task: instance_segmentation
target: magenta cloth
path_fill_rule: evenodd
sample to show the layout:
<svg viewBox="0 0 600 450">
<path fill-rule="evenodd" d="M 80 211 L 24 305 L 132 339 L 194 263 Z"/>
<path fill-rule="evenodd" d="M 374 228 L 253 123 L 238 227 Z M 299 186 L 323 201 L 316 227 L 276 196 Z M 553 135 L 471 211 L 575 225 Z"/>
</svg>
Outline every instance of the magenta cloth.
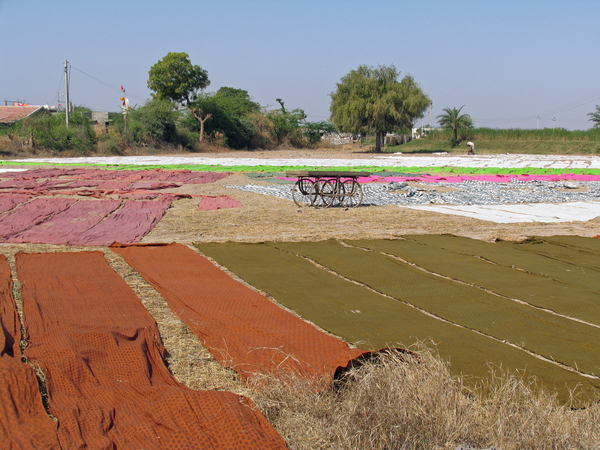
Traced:
<svg viewBox="0 0 600 450">
<path fill-rule="evenodd" d="M 58 180 L 47 180 L 41 181 L 37 179 L 12 179 L 0 183 L 0 189 L 22 189 L 41 190 L 45 190 L 61 188 L 67 187 L 72 180 L 56 179 Z"/>
<path fill-rule="evenodd" d="M 22 194 L 17 194 L 5 193 L 0 195 L 0 214 L 12 210 L 16 206 L 29 200 L 32 198 L 30 195 Z"/>
<path fill-rule="evenodd" d="M 600 175 L 570 174 L 551 175 L 507 174 L 485 175 L 440 176 L 436 175 L 424 174 L 416 176 L 390 176 L 384 177 L 373 175 L 366 177 L 358 177 L 357 181 L 362 184 L 376 182 L 382 183 L 397 182 L 409 182 L 407 181 L 428 183 L 439 182 L 456 183 L 468 180 L 492 182 L 509 183 L 513 179 L 520 181 L 535 181 L 533 180 L 554 182 L 563 181 L 600 181 Z M 292 181 L 297 180 L 297 177 L 275 177 L 278 179 Z"/>
<path fill-rule="evenodd" d="M 135 243 L 140 241 L 160 220 L 170 206 L 173 200 L 173 196 L 162 196 L 157 200 L 140 201 L 130 200 L 126 200 L 123 207 L 89 230 L 83 236 L 75 236 L 66 242 L 70 245 L 99 246 L 104 246 L 109 245 L 116 241 L 123 243 Z"/>
<path fill-rule="evenodd" d="M 57 213 L 66 210 L 77 201 L 73 199 L 55 198 L 36 198 L 29 202 L 20 205 L 0 219 L 0 239 L 4 240 L 8 237 L 26 230 L 42 222 Z"/>
<path fill-rule="evenodd" d="M 206 211 L 230 208 L 242 207 L 242 203 L 238 201 L 227 195 L 220 196 L 203 196 L 199 204 L 199 211 Z"/>
<path fill-rule="evenodd" d="M 66 210 L 56 214 L 47 220 L 22 232 L 9 237 L 5 242 L 18 243 L 44 243 L 62 245 L 66 244 L 70 241 L 80 240 L 85 238 L 89 230 L 95 226 L 109 214 L 116 210 L 121 204 L 120 200 L 83 200 L 78 202 Z"/>
</svg>

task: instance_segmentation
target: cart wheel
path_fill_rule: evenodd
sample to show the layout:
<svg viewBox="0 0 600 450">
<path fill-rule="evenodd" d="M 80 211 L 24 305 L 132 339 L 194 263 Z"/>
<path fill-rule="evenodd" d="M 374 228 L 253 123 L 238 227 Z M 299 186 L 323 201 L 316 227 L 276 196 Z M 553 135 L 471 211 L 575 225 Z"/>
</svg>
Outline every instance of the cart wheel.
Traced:
<svg viewBox="0 0 600 450">
<path fill-rule="evenodd" d="M 361 187 L 359 183 L 354 179 L 350 179 L 343 182 L 343 188 L 344 194 L 342 198 L 342 205 L 349 208 L 352 207 L 356 207 L 360 205 L 362 201 L 363 196 L 363 192 Z"/>
<path fill-rule="evenodd" d="M 312 180 L 308 179 L 299 179 L 294 185 L 292 191 L 292 196 L 294 201 L 297 206 L 304 207 L 311 205 L 310 195 L 311 189 L 314 184 Z"/>
<path fill-rule="evenodd" d="M 328 196 L 323 197 L 323 191 L 326 181 L 316 180 L 313 185 L 309 193 L 310 201 L 311 206 L 319 207 L 320 208 L 330 206 L 327 202 L 329 198 Z"/>
<path fill-rule="evenodd" d="M 336 190 L 336 180 L 328 180 L 322 185 L 321 190 L 321 196 L 323 200 L 323 206 L 328 207 L 332 206 L 336 200 L 339 201 Z"/>
</svg>

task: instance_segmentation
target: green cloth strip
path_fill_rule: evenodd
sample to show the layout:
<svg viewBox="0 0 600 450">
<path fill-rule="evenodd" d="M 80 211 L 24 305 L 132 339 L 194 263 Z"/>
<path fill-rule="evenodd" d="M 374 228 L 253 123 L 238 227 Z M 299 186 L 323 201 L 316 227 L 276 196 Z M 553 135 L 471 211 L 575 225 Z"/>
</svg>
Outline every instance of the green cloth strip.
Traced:
<svg viewBox="0 0 600 450">
<path fill-rule="evenodd" d="M 53 163 L 0 161 L 0 166 L 44 166 L 67 167 L 91 167 L 118 170 L 150 170 L 154 169 L 177 170 L 211 171 L 246 172 L 281 172 L 303 170 L 360 171 L 368 171 L 376 174 L 389 172 L 394 173 L 408 173 L 412 174 L 435 173 L 470 174 L 554 174 L 558 175 L 570 173 L 577 174 L 600 175 L 600 169 L 585 169 L 569 168 L 565 169 L 547 168 L 480 168 L 458 167 L 421 167 L 417 166 L 403 167 L 395 167 L 391 166 L 385 167 L 361 166 L 349 167 L 345 166 L 335 167 L 311 166 L 271 166 L 267 165 L 247 166 L 230 166 L 195 164 L 170 164 L 151 165 L 113 164 Z"/>
<path fill-rule="evenodd" d="M 318 242 L 282 243 L 266 243 L 275 247 L 301 256 L 308 257 L 343 276 L 364 284 L 379 292 L 386 294 L 450 321 L 511 343 L 534 353 L 572 367 L 591 375 L 600 376 L 600 328 L 595 327 L 554 315 L 489 293 L 482 290 L 433 275 L 393 258 L 381 254 L 344 246 L 337 241 L 330 240 Z"/>
<path fill-rule="evenodd" d="M 320 268 L 306 260 L 264 244 L 228 243 L 193 244 L 205 255 L 210 257 L 252 285 L 273 296 L 278 302 L 295 311 L 304 318 L 362 348 L 378 349 L 391 346 L 409 346 L 415 342 L 430 339 L 437 344 L 436 349 L 441 357 L 450 362 L 453 374 L 466 374 L 468 382 L 476 383 L 478 379 L 488 377 L 492 367 L 501 367 L 505 370 L 524 370 L 527 377 L 534 375 L 547 389 L 556 390 L 561 401 L 569 402 L 569 390 L 579 384 L 585 395 L 595 397 L 600 387 L 600 380 L 585 377 L 539 359 L 511 346 L 474 332 L 434 318 L 396 300 L 383 296 Z M 367 267 L 361 260 L 352 262 L 360 267 Z"/>
<path fill-rule="evenodd" d="M 489 290 L 503 296 L 521 301 L 600 326 L 599 293 L 544 277 L 539 273 L 529 273 L 511 267 L 493 264 L 480 258 L 460 254 L 433 246 L 426 245 L 410 240 L 344 240 L 347 244 L 397 256 L 431 272 Z M 600 272 L 596 272 L 596 280 L 600 280 Z"/>
<path fill-rule="evenodd" d="M 494 243 L 452 235 L 410 235 L 402 237 L 428 245 L 444 249 L 464 255 L 470 255 L 480 257 L 500 265 L 521 270 L 563 283 L 600 294 L 600 286 L 598 274 L 581 265 L 584 260 L 576 261 L 571 263 L 562 261 L 539 254 L 525 251 L 519 251 L 519 245 L 509 242 L 502 246 L 502 240 Z M 597 240 L 590 238 L 582 238 L 592 246 Z"/>
</svg>

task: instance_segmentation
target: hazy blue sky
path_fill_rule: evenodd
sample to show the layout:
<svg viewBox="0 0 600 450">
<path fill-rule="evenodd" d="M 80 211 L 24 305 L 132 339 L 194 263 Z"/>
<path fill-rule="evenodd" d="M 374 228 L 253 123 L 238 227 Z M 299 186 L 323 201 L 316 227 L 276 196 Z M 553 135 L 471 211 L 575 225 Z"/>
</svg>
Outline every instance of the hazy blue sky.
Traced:
<svg viewBox="0 0 600 450">
<path fill-rule="evenodd" d="M 114 0 L 0 0 L 0 100 L 25 101 L 31 104 L 57 104 L 57 98 L 64 98 L 63 62 L 66 58 L 71 64 L 70 101 L 97 110 L 119 111 L 120 84 L 124 86 L 132 103 L 141 104 L 151 96 L 146 84 L 150 67 L 169 52 L 187 52 L 192 62 L 207 70 L 211 81 L 208 92 L 223 86 L 245 89 L 261 106 L 276 107 L 275 98 L 282 98 L 288 108 L 303 108 L 311 120 L 326 120 L 329 116 L 330 94 L 343 76 L 360 65 L 395 65 L 404 74 L 411 74 L 433 101 L 433 123 L 444 107 L 461 107 L 475 119 L 476 126 L 535 128 L 540 115 L 540 127 L 560 126 L 570 129 L 588 129 L 588 115 L 600 101 L 600 0 L 486 1 L 404 1 L 206 0 L 188 1 Z"/>
</svg>

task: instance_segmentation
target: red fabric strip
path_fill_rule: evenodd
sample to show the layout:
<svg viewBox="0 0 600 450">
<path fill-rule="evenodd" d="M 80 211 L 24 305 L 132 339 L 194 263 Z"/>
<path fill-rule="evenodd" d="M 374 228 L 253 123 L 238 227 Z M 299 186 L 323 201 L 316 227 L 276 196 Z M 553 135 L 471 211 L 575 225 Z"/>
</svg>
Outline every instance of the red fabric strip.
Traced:
<svg viewBox="0 0 600 450">
<path fill-rule="evenodd" d="M 58 433 L 62 448 L 185 449 L 193 448 L 254 449 L 286 448 L 283 440 L 245 398 L 226 392 L 196 392 L 179 385 L 167 370 L 162 361 L 164 350 L 154 321 L 122 278 L 108 266 L 101 252 L 18 254 L 16 258 L 18 276 L 22 284 L 24 315 L 29 335 L 29 344 L 25 353 L 33 361 L 41 366 L 46 376 L 50 409 L 59 421 Z"/>
<path fill-rule="evenodd" d="M 347 366 L 349 361 L 363 354 L 363 350 L 349 348 L 345 342 L 327 334 L 279 307 L 260 294 L 236 281 L 205 258 L 182 244 L 127 246 L 116 244 L 110 248 L 122 256 L 134 268 L 165 298 L 171 308 L 201 340 L 221 364 L 231 367 L 247 380 L 258 374 L 268 373 L 276 376 L 281 373 L 293 373 L 304 377 L 331 380 L 337 368 Z"/>
</svg>

